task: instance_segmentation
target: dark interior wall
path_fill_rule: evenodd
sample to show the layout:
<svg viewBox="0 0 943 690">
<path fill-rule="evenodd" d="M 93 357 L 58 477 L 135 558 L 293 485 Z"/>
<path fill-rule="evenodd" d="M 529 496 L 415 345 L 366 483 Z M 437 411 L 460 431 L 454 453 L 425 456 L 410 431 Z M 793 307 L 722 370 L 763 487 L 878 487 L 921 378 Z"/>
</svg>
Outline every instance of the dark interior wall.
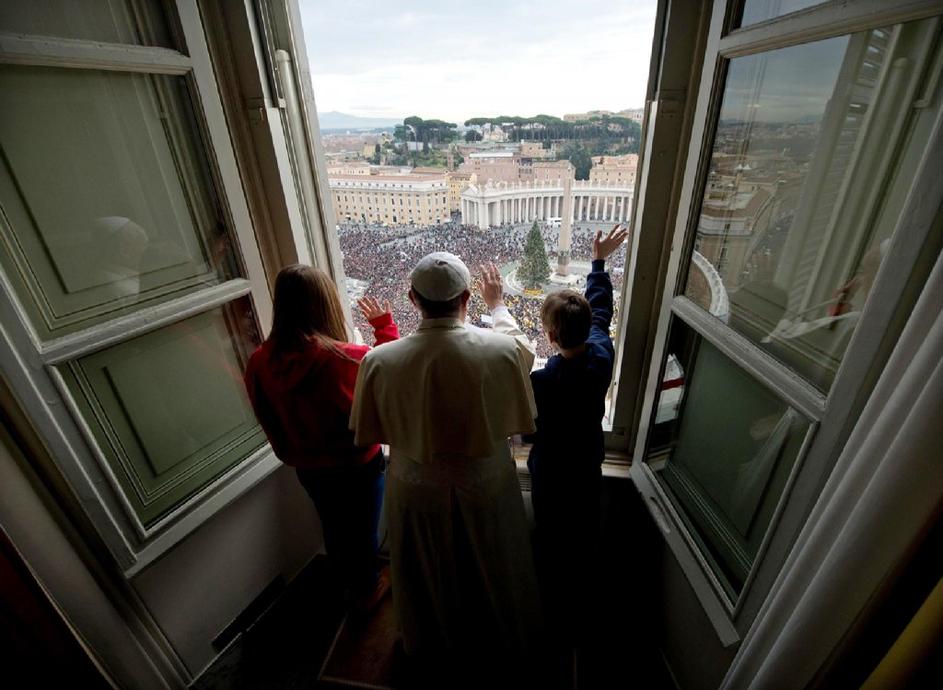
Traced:
<svg viewBox="0 0 943 690">
<path fill-rule="evenodd" d="M 665 659 L 679 687 L 683 690 L 714 690 L 718 688 L 736 652 L 736 647 L 724 648 L 678 563 L 663 541 L 654 560 L 658 565 L 661 588 L 659 595 L 660 616 L 662 620 L 660 646 Z"/>
<path fill-rule="evenodd" d="M 0 651 L 0 660 L 3 670 L 2 682 L 5 687 L 61 687 L 106 688 L 110 687 L 49 600 L 8 538 L 4 530 L 0 528 Z"/>
<path fill-rule="evenodd" d="M 660 612 L 662 586 L 658 556 L 662 538 L 630 479 L 606 478 L 603 483 L 602 500 L 603 529 L 600 596 L 603 603 L 600 615 L 597 669 L 599 676 L 597 686 L 603 688 L 625 687 L 672 688 L 674 684 L 663 660 L 659 642 L 663 634 L 663 618 Z"/>
<path fill-rule="evenodd" d="M 610 679 L 639 687 L 663 687 L 645 676 L 659 673 L 661 662 L 665 664 L 680 690 L 713 690 L 719 686 L 736 652 L 736 647 L 724 648 L 691 587 L 630 479 L 609 479 L 603 481 L 603 531 L 604 557 L 602 577 L 606 609 L 604 619 L 608 639 L 615 647 L 610 654 L 619 668 L 609 667 Z"/>
</svg>

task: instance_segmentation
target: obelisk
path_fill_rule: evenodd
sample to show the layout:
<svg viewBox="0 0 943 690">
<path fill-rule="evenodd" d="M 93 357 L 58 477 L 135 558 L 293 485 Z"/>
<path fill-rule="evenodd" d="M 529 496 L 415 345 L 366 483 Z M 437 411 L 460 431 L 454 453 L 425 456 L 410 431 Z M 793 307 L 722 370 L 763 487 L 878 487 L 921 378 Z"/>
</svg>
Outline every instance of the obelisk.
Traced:
<svg viewBox="0 0 943 690">
<path fill-rule="evenodd" d="M 563 197 L 562 216 L 557 249 L 558 261 L 556 273 L 561 276 L 569 275 L 569 267 L 572 233 L 573 203 L 572 193 L 573 171 L 571 167 L 563 181 Z"/>
</svg>

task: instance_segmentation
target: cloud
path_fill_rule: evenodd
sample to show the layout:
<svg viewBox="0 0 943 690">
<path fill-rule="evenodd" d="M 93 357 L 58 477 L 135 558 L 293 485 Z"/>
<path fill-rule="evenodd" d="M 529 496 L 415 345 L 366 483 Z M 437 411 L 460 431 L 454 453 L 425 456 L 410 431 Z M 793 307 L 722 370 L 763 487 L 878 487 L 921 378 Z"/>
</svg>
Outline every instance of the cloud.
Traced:
<svg viewBox="0 0 943 690">
<path fill-rule="evenodd" d="M 365 0 L 302 0 L 301 10 L 318 108 L 364 115 L 442 117 L 456 121 L 479 115 L 549 113 L 559 115 L 591 109 L 617 109 L 641 106 L 644 102 L 656 2 L 619 3 L 587 0 L 578 5 L 560 0 L 505 2 L 490 0 L 462 4 L 415 1 L 393 5 Z"/>
</svg>

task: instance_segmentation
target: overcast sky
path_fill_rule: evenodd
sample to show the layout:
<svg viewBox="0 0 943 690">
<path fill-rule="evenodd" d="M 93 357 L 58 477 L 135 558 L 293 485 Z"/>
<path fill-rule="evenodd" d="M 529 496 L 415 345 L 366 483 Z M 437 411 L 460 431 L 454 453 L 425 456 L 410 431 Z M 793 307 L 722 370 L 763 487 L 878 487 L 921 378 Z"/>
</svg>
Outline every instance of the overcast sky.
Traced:
<svg viewBox="0 0 943 690">
<path fill-rule="evenodd" d="M 656 0 L 399 0 L 299 0 L 319 112 L 338 111 L 360 116 L 398 118 L 413 115 L 461 122 L 473 116 L 562 114 L 596 109 L 617 110 L 643 106 L 648 73 Z"/>
</svg>

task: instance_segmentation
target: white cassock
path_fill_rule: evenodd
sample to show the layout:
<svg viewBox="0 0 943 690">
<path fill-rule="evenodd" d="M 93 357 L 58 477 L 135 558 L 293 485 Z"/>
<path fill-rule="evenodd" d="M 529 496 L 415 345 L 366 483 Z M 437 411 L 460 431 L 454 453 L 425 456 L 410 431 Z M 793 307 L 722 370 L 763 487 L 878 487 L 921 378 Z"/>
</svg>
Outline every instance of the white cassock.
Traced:
<svg viewBox="0 0 943 690">
<path fill-rule="evenodd" d="M 504 306 L 492 311 L 494 329 L 481 329 L 454 319 L 426 319 L 411 336 L 375 348 L 361 361 L 350 420 L 356 444 L 389 443 L 390 457 L 386 488 L 394 601 L 407 653 L 469 648 L 469 644 L 517 651 L 529 646 L 539 626 L 539 605 L 528 527 L 515 464 L 508 443 L 509 435 L 533 432 L 536 411 L 529 379 L 535 350 Z"/>
</svg>

